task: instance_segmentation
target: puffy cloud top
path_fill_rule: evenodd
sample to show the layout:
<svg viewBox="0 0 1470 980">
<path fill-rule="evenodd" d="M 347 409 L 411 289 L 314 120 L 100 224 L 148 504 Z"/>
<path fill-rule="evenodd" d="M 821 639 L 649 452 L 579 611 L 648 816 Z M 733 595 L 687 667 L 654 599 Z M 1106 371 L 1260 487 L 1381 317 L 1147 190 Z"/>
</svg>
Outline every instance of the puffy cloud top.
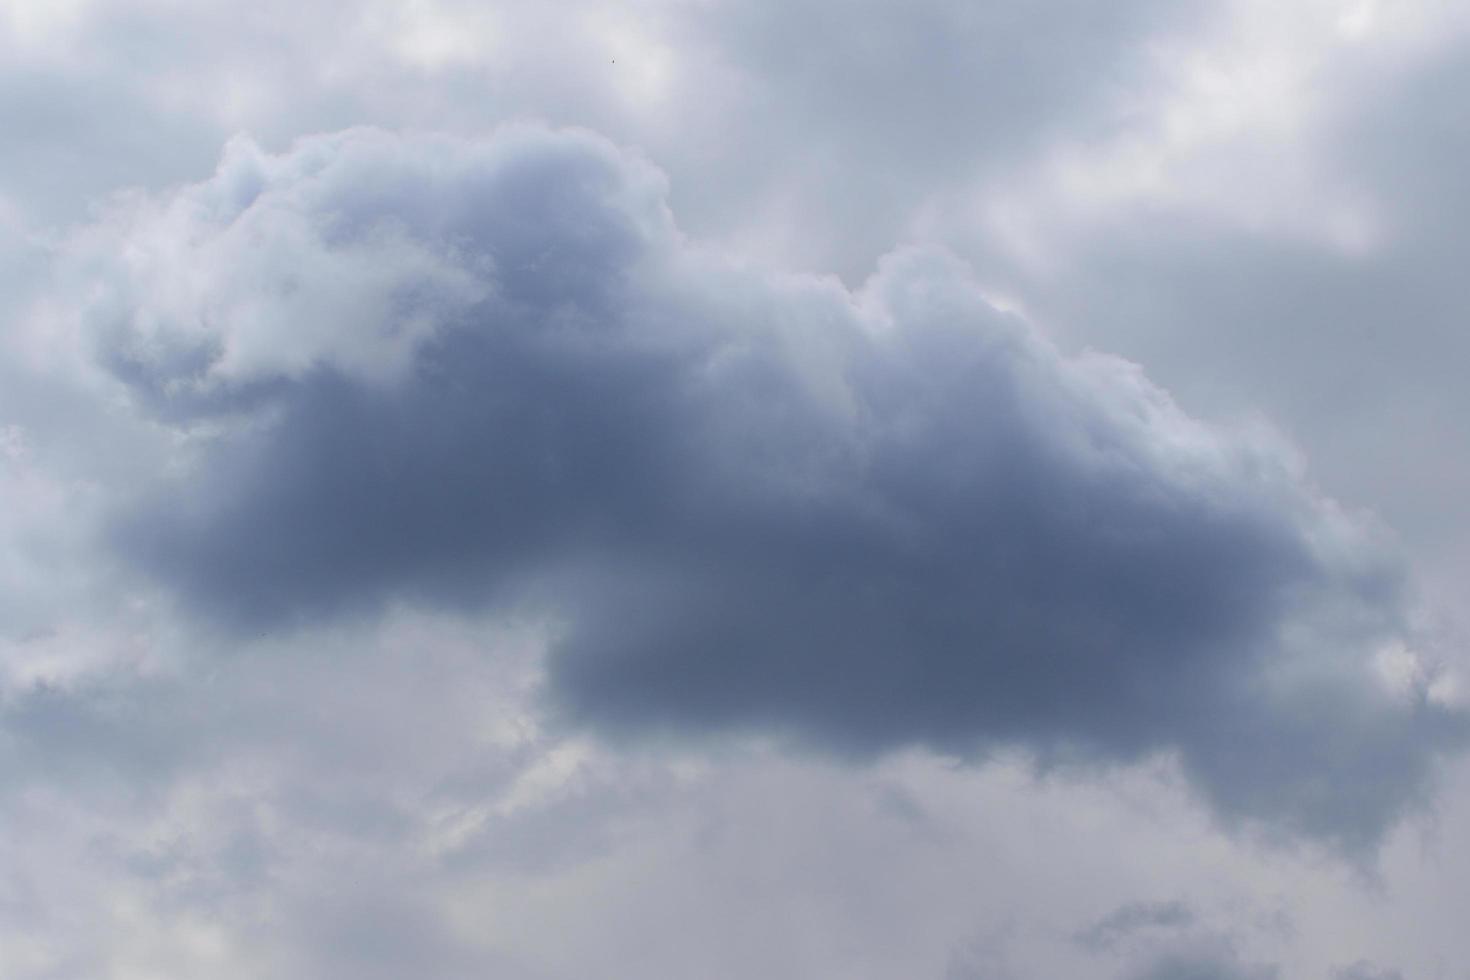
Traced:
<svg viewBox="0 0 1470 980">
<path fill-rule="evenodd" d="M 237 139 L 210 181 L 124 206 L 76 240 L 70 264 L 88 296 L 84 321 L 100 358 L 144 413 L 187 434 L 177 466 L 118 514 L 116 547 L 202 615 L 243 631 L 373 611 L 390 598 L 459 608 L 528 604 L 556 621 L 548 690 L 562 718 L 611 732 L 767 731 L 859 757 L 913 743 L 973 758 L 1016 747 L 1048 759 L 1122 761 L 1171 752 L 1218 812 L 1353 847 L 1368 845 L 1424 790 L 1435 752 L 1459 735 L 1459 714 L 1433 696 L 1432 672 L 1389 686 L 1372 670 L 1379 652 L 1409 640 L 1402 570 L 1371 529 L 1314 491 L 1290 453 L 1266 433 L 1209 426 L 1187 416 L 1133 364 L 1101 354 L 1065 355 L 1025 322 L 992 306 L 961 264 L 941 252 L 900 251 L 856 292 L 832 280 L 746 269 L 680 236 L 663 203 L 664 181 L 655 169 L 591 135 L 517 127 L 478 141 L 357 130 L 304 140 L 277 156 Z"/>
</svg>

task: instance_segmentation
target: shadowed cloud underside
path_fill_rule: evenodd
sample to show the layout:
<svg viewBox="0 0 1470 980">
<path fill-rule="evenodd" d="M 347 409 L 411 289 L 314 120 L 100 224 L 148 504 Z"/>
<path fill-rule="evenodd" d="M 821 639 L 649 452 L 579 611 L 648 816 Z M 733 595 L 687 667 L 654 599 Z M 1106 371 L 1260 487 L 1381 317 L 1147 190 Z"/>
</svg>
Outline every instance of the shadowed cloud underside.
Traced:
<svg viewBox="0 0 1470 980">
<path fill-rule="evenodd" d="M 896 251 L 863 287 L 739 266 L 676 231 L 657 170 L 591 135 L 518 127 L 478 141 L 357 130 L 304 140 L 277 157 L 236 140 L 212 180 L 121 208 L 75 240 L 70 272 L 88 283 L 84 323 L 101 363 L 129 390 L 134 408 L 185 434 L 177 467 L 117 515 L 115 547 L 204 617 L 241 632 L 372 613 L 391 599 L 451 608 L 535 608 L 555 622 L 548 691 L 561 718 L 612 733 L 766 731 L 859 757 L 914 743 L 976 759 L 999 747 L 1108 763 L 1172 752 L 1215 811 L 1353 848 L 1371 845 L 1426 788 L 1435 754 L 1459 736 L 1459 715 L 1431 696 L 1428 676 L 1395 691 L 1373 671 L 1377 656 L 1410 640 L 1403 570 L 1373 530 L 1313 490 L 1291 453 L 1266 432 L 1209 426 L 1187 416 L 1133 364 L 1100 354 L 1065 355 L 1022 320 L 991 305 L 959 262 L 938 251 Z"/>
</svg>

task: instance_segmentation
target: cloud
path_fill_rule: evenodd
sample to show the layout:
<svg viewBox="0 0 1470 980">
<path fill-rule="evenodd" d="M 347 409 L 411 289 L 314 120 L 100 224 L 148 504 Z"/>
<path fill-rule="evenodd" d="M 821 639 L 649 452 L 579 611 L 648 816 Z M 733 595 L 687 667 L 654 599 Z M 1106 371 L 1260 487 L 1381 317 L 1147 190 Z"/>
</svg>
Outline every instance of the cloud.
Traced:
<svg viewBox="0 0 1470 980">
<path fill-rule="evenodd" d="M 645 0 L 630 6 L 575 2 L 545 5 L 435 0 L 406 5 L 354 0 L 319 8 L 266 0 L 241 11 L 117 0 L 92 0 L 51 18 L 20 14 L 0 43 L 0 122 L 14 135 L 0 151 L 0 178 L 31 211 L 51 221 L 78 221 L 94 198 L 123 186 L 159 188 L 202 172 L 220 142 L 243 128 L 275 148 L 301 135 L 366 122 L 476 134 L 513 118 L 592 127 L 625 144 L 646 147 L 678 180 L 674 195 L 685 226 L 858 279 L 910 228 L 915 213 L 968 182 L 1030 165 L 1031 154 L 1066 131 L 1105 132 L 1126 124 L 1149 87 L 1160 84 L 1158 48 L 1197 36 L 1219 16 L 1220 0 L 1127 0 L 1102 11 L 1074 0 L 1047 0 L 1025 6 L 952 0 L 714 4 Z"/>
<path fill-rule="evenodd" d="M 546 877 L 605 851 L 615 836 L 603 829 L 635 805 L 656 811 L 670 783 L 663 773 L 599 757 L 582 769 L 545 774 L 543 758 L 559 748 L 526 713 L 523 676 L 532 643 L 512 629 L 406 615 L 359 628 L 312 630 L 295 646 L 267 642 L 180 658 L 147 678 L 125 669 L 0 696 L 0 760 L 9 776 L 0 794 L 0 820 L 9 830 L 0 849 L 9 872 L 0 884 L 0 923 L 7 972 L 26 977 L 82 977 L 130 970 L 161 977 L 318 977 L 401 976 L 420 968 L 436 976 L 544 977 L 475 931 L 456 928 L 446 909 L 456 878 L 518 872 Z M 546 832 L 549 820 L 567 821 L 579 801 L 583 810 L 568 836 Z"/>
<path fill-rule="evenodd" d="M 700 168 L 677 168 L 680 214 L 715 229 L 749 224 L 749 201 L 761 202 L 765 248 L 779 248 L 802 261 L 861 279 L 896 240 L 911 233 L 914 214 L 976 182 L 996 179 L 1073 127 L 1094 131 L 1123 125 L 1146 86 L 1158 79 L 1157 48 L 1208 23 L 1219 5 L 1210 1 L 1169 4 L 1140 0 L 1111 5 L 1106 11 L 1070 0 L 1014 5 L 933 0 L 911 5 L 879 0 L 845 3 L 816 0 L 712 5 L 677 23 L 707 61 L 721 70 L 697 72 L 719 111 L 690 113 L 680 119 L 697 137 L 668 140 L 667 152 L 680 158 L 692 146 L 700 147 Z M 690 194 L 685 183 L 701 183 L 701 171 L 715 175 L 727 194 Z"/>
<path fill-rule="evenodd" d="M 308 139 L 275 157 L 237 140 L 210 181 L 123 206 L 71 242 L 64 276 L 95 354 L 142 414 L 184 435 L 168 474 L 139 490 L 114 521 L 114 547 L 203 617 L 241 633 L 372 612 L 391 599 L 454 608 L 531 608 L 555 623 L 548 692 L 562 719 L 610 733 L 770 732 L 857 758 L 912 744 L 975 759 L 1014 747 L 1053 761 L 1126 762 L 1170 752 L 1221 816 L 1365 848 L 1426 791 L 1436 753 L 1458 739 L 1459 717 L 1420 685 L 1390 690 L 1371 669 L 1379 650 L 1413 641 L 1404 571 L 1377 532 L 1315 491 L 1292 454 L 1266 432 L 1211 427 L 1188 417 L 1134 365 L 1100 354 L 1065 355 L 1024 322 L 991 306 L 958 261 L 932 250 L 893 253 L 864 287 L 740 268 L 677 232 L 657 170 L 589 134 L 516 128 L 476 141 L 358 130 Z"/>
<path fill-rule="evenodd" d="M 1137 902 L 1121 906 L 1076 935 L 1073 940 L 1088 951 L 1101 951 L 1110 949 L 1137 932 L 1159 928 L 1171 929 L 1193 925 L 1195 915 L 1186 903 L 1177 900 L 1164 902 Z"/>
<path fill-rule="evenodd" d="M 1152 961 L 1143 970 L 1128 974 L 1128 980 L 1276 980 L 1280 975 L 1279 968 L 1270 965 L 1243 962 L 1230 943 L 1222 941 L 1199 944 L 1200 948 L 1180 950 L 1162 955 Z"/>
<path fill-rule="evenodd" d="M 1403 975 L 1399 970 L 1380 968 L 1370 961 L 1361 960 L 1334 971 L 1333 976 L 1334 980 L 1404 980 Z"/>
<path fill-rule="evenodd" d="M 1182 977 L 1435 977 L 1462 962 L 1468 756 L 1434 779 L 1436 755 L 1460 743 L 1454 643 L 1420 630 L 1419 589 L 1438 587 L 1453 618 L 1470 571 L 1464 419 L 1465 13 L 1427 1 L 1031 3 L 638 0 L 632 4 L 358 0 L 322 5 L 0 1 L 0 608 L 0 945 L 6 978 L 445 976 Z M 1372 888 L 1318 852 L 1217 833 L 1221 818 L 1379 852 Z M 1268 417 L 1305 448 L 1311 476 L 1266 432 L 1193 422 L 1157 389 L 1201 419 Z M 586 133 L 486 133 L 514 118 L 588 127 L 653 159 L 669 177 Z M 1370 521 L 1328 504 L 1318 486 L 1383 518 L 1413 561 L 1413 579 Z M 1064 625 L 1089 618 L 1104 662 L 1087 674 Z M 358 123 L 455 133 L 467 139 L 357 132 L 290 142 Z M 1133 557 L 1093 530 L 1149 526 Z M 1435 821 L 1383 830 L 1433 790 Z M 878 257 L 905 241 L 944 242 L 969 268 L 931 250 Z M 1114 440 L 1110 470 L 1069 449 Z M 833 270 L 846 284 L 758 268 Z M 1032 640 L 1001 650 L 991 626 Z"/>
<path fill-rule="evenodd" d="M 1440 448 L 1463 441 L 1465 412 L 1455 366 L 1466 356 L 1462 323 L 1469 307 L 1460 270 L 1467 247 L 1462 132 L 1448 123 L 1470 62 L 1463 14 L 1433 5 L 1360 6 L 1376 26 L 1362 41 L 1344 44 L 1337 7 L 1269 8 L 1282 22 L 1261 31 L 1267 4 L 1240 6 L 1241 38 L 1214 38 L 1182 62 L 1201 67 L 1191 85 L 1161 86 L 1145 123 L 1097 143 L 1078 139 L 1069 154 L 983 196 L 1009 217 L 1013 242 L 999 228 L 978 229 L 979 207 L 953 223 L 966 256 L 1012 257 L 1007 286 L 1016 303 L 1063 337 L 1136 357 L 1182 401 L 1214 416 L 1264 412 L 1310 449 L 1315 475 L 1389 521 L 1413 554 L 1418 575 L 1436 579 L 1452 616 L 1467 566 L 1461 504 L 1470 486 L 1470 466 Z"/>
</svg>

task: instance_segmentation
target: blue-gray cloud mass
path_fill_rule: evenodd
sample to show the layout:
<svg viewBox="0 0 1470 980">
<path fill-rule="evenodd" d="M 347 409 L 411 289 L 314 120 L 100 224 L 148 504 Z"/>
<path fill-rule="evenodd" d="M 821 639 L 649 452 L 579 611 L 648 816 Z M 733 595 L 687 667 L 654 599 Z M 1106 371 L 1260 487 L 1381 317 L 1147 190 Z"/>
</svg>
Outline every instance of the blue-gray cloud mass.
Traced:
<svg viewBox="0 0 1470 980">
<path fill-rule="evenodd" d="M 1123 762 L 1171 752 L 1217 813 L 1356 849 L 1370 845 L 1427 789 L 1436 753 L 1459 739 L 1459 715 L 1430 696 L 1424 677 L 1395 694 L 1371 670 L 1377 653 L 1412 640 L 1405 573 L 1378 531 L 1322 496 L 1273 436 L 1194 421 L 1132 364 L 1097 353 L 1065 354 L 1025 322 L 988 302 L 959 261 L 934 250 L 894 252 L 863 287 L 745 267 L 680 235 L 664 203 L 664 178 L 650 165 L 586 133 L 513 128 L 478 141 L 358 130 L 303 140 L 276 157 L 237 139 L 211 180 L 119 208 L 73 241 L 68 276 L 86 284 L 85 326 L 98 357 L 143 414 L 183 435 L 178 464 L 117 511 L 113 545 L 203 618 L 240 633 L 373 613 L 391 600 L 459 608 L 535 608 L 557 624 L 549 662 L 550 702 L 563 720 L 613 734 L 769 732 L 857 758 L 916 744 L 974 759 L 1015 747 L 1048 759 Z"/>
</svg>

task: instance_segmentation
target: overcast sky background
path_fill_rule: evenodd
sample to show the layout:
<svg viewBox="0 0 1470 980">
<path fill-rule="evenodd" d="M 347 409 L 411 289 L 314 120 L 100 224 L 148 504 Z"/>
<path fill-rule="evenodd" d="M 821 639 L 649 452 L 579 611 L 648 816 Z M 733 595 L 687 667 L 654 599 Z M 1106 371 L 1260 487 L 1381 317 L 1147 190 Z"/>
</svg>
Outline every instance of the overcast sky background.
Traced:
<svg viewBox="0 0 1470 980">
<path fill-rule="evenodd" d="M 1463 584 L 1470 572 L 1470 276 L 1470 6 L 1434 0 L 906 0 L 617 0 L 611 2 L 0 0 L 0 974 L 9 980 L 899 978 L 974 980 L 1470 980 L 1470 680 Z"/>
</svg>

